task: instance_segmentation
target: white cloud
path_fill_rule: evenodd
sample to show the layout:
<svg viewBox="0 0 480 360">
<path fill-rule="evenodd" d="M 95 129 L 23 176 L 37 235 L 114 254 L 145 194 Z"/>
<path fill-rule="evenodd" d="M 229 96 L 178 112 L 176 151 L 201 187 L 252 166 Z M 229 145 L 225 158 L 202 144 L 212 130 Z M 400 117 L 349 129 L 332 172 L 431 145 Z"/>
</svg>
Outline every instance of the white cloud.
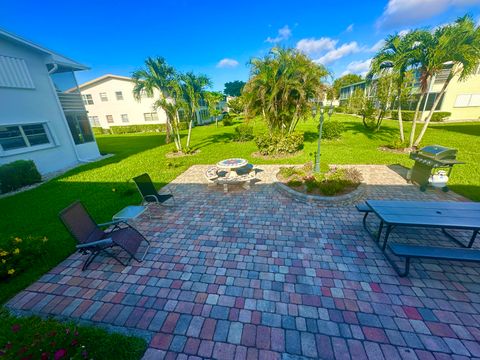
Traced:
<svg viewBox="0 0 480 360">
<path fill-rule="evenodd" d="M 348 64 L 346 69 L 342 74 L 342 76 L 348 74 L 358 74 L 364 76 L 368 73 L 372 59 L 371 58 L 363 61 L 353 61 Z"/>
<path fill-rule="evenodd" d="M 354 28 L 354 24 L 350 24 L 346 29 L 345 31 L 348 32 L 352 32 Z"/>
<path fill-rule="evenodd" d="M 229 58 L 224 58 L 217 63 L 216 67 L 219 68 L 231 68 L 235 67 L 239 65 L 239 63 L 237 60 Z"/>
<path fill-rule="evenodd" d="M 382 39 L 378 41 L 369 49 L 369 51 L 374 52 L 376 52 L 380 50 L 385 44 L 385 40 Z"/>
<path fill-rule="evenodd" d="M 343 44 L 339 47 L 329 51 L 324 55 L 319 58 L 314 60 L 316 63 L 320 63 L 324 65 L 327 65 L 348 55 L 361 51 L 361 49 L 358 45 L 354 40 L 353 42 Z"/>
<path fill-rule="evenodd" d="M 282 42 L 280 41 L 286 40 L 291 37 L 292 33 L 292 32 L 288 25 L 285 25 L 285 26 L 279 29 L 277 37 L 271 38 L 272 37 L 268 37 L 265 41 L 267 42 L 274 43 Z"/>
<path fill-rule="evenodd" d="M 338 41 L 327 37 L 323 37 L 318 39 L 313 38 L 303 39 L 297 42 L 296 47 L 299 50 L 307 54 L 317 54 L 326 51 L 333 50 L 335 47 Z"/>
<path fill-rule="evenodd" d="M 466 7 L 471 5 L 480 4 L 480 0 L 389 0 L 382 15 L 377 21 L 377 27 L 385 29 L 388 29 L 406 25 L 413 25 L 423 20 L 431 18 L 444 12 L 451 7 Z"/>
</svg>

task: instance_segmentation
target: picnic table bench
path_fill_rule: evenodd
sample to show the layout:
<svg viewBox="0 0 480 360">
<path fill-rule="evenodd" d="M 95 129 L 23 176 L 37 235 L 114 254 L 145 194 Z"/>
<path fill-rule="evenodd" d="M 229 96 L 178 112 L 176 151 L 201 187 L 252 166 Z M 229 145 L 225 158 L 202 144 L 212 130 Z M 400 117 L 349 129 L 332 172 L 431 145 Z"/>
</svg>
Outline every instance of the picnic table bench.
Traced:
<svg viewBox="0 0 480 360">
<path fill-rule="evenodd" d="M 396 255 L 405 257 L 406 262 L 404 272 L 400 270 L 387 254 L 384 254 L 400 276 L 404 276 L 408 274 L 410 258 L 414 257 L 423 258 L 431 258 L 453 260 L 480 261 L 480 251 L 471 249 L 480 230 L 480 204 L 472 202 L 437 202 L 368 200 L 364 203 L 357 205 L 357 211 L 364 213 L 363 225 L 384 252 L 390 235 L 396 227 L 412 227 L 439 228 L 447 236 L 465 249 L 424 246 L 416 246 L 404 244 L 393 244 L 389 245 L 390 250 Z M 450 233 L 447 229 L 467 230 L 472 232 L 469 242 L 465 244 Z M 372 231 L 367 224 L 367 218 L 373 212 L 380 220 L 378 231 Z M 379 244 L 384 226 L 386 229 L 383 244 Z"/>
</svg>

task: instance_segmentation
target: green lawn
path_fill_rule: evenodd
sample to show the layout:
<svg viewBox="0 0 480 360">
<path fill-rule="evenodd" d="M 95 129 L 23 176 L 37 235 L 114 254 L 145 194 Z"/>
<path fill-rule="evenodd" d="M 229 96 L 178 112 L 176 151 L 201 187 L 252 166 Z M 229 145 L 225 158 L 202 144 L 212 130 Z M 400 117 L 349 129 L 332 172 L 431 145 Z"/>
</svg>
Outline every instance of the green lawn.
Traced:
<svg viewBox="0 0 480 360">
<path fill-rule="evenodd" d="M 149 172 L 158 187 L 165 185 L 193 164 L 213 164 L 222 159 L 230 157 L 243 157 L 254 163 L 304 163 L 313 159 L 317 136 L 315 124 L 311 121 L 299 124 L 299 130 L 305 131 L 305 147 L 302 153 L 295 157 L 281 160 L 259 160 L 250 155 L 257 150 L 253 141 L 241 144 L 231 142 L 234 127 L 214 126 L 197 127 L 193 131 L 193 146 L 201 151 L 195 155 L 168 160 L 164 155 L 173 149 L 173 144 L 164 145 L 164 134 L 105 135 L 96 137 L 102 153 L 112 153 L 116 156 L 96 163 L 81 166 L 35 189 L 0 200 L 1 215 L 0 220 L 0 245 L 11 237 L 47 236 L 49 240 L 47 244 L 49 255 L 9 282 L 0 284 L 0 303 L 5 301 L 47 271 L 74 251 L 74 242 L 58 219 L 57 213 L 78 198 L 84 203 L 97 221 L 101 222 L 110 220 L 112 215 L 126 205 L 140 203 L 140 198 L 130 178 L 144 172 Z M 407 155 L 381 152 L 377 148 L 390 142 L 396 134 L 396 121 L 386 121 L 381 131 L 375 134 L 365 132 L 360 119 L 347 115 L 333 115 L 346 123 L 346 133 L 341 141 L 323 141 L 322 146 L 322 163 L 347 164 L 400 164 L 408 167 L 412 164 Z M 459 148 L 459 158 L 468 164 L 455 167 L 450 184 L 452 189 L 480 202 L 480 157 L 478 149 L 480 145 L 480 124 L 466 123 L 462 124 L 434 124 L 428 132 L 423 143 L 436 143 Z M 255 132 L 261 132 L 264 126 L 257 121 Z"/>
</svg>

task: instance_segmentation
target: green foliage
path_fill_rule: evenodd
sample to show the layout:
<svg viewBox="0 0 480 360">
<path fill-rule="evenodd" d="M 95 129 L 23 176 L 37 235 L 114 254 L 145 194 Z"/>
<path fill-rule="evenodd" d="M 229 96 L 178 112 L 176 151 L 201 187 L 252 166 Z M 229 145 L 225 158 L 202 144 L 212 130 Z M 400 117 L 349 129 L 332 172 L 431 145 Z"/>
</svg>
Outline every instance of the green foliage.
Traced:
<svg viewBox="0 0 480 360">
<path fill-rule="evenodd" d="M 290 133 L 294 131 L 299 120 L 310 116 L 312 104 L 310 100 L 320 98 L 323 94 L 324 86 L 321 81 L 329 74 L 326 68 L 313 62 L 309 57 L 295 49 L 274 48 L 263 58 L 255 58 L 250 61 L 251 67 L 251 76 L 244 88 L 242 95 L 245 99 L 247 116 L 262 116 L 266 123 L 271 133 L 277 132 Z"/>
<path fill-rule="evenodd" d="M 242 81 L 237 80 L 232 82 L 228 82 L 224 84 L 224 89 L 223 93 L 228 96 L 230 96 L 239 97 L 246 83 Z"/>
<path fill-rule="evenodd" d="M 449 112 L 435 111 L 432 116 L 431 121 L 436 122 L 440 122 L 447 118 L 451 116 L 451 112 Z M 415 115 L 415 111 L 402 111 L 402 120 L 405 121 L 413 121 L 414 115 Z M 398 112 L 394 111 L 393 111 L 391 115 L 391 118 L 397 120 L 398 118 Z"/>
<path fill-rule="evenodd" d="M 359 88 L 358 88 L 356 89 L 355 89 L 352 95 L 348 100 L 347 107 L 347 113 L 355 114 L 359 114 L 361 111 L 363 107 L 365 101 L 364 90 Z"/>
<path fill-rule="evenodd" d="M 386 145 L 387 148 L 397 150 L 405 149 L 408 145 L 407 143 L 401 141 L 400 139 L 396 138 Z"/>
<path fill-rule="evenodd" d="M 79 326 L 73 323 L 61 323 L 52 319 L 44 320 L 38 317 L 16 317 L 9 314 L 6 310 L 0 309 L 0 358 L 11 359 L 89 359 L 115 360 L 140 359 L 146 348 L 146 342 L 139 338 L 117 334 L 111 334 L 99 328 Z"/>
<path fill-rule="evenodd" d="M 340 122 L 336 120 L 329 120 L 324 122 L 322 129 L 322 138 L 329 140 L 336 140 L 340 139 L 345 128 L 343 123 Z"/>
<path fill-rule="evenodd" d="M 299 132 L 296 132 L 285 135 L 279 133 L 269 134 L 267 133 L 259 135 L 255 138 L 255 141 L 260 153 L 263 155 L 292 154 L 302 149 L 304 140 L 304 134 Z"/>
<path fill-rule="evenodd" d="M 254 133 L 253 126 L 246 124 L 241 124 L 235 127 L 234 141 L 239 142 L 243 142 L 252 140 L 254 137 Z"/>
<path fill-rule="evenodd" d="M 178 128 L 178 130 L 187 130 L 189 126 L 188 122 L 187 122 L 182 121 L 177 124 Z"/>
<path fill-rule="evenodd" d="M 244 104 L 243 97 L 239 96 L 229 100 L 228 103 L 229 112 L 236 115 L 241 114 L 244 110 L 245 106 Z"/>
<path fill-rule="evenodd" d="M 338 106 L 334 108 L 335 113 L 345 113 L 346 111 L 345 107 L 343 106 Z"/>
<path fill-rule="evenodd" d="M 46 254 L 45 247 L 48 240 L 46 237 L 41 238 L 37 238 L 30 236 L 23 238 L 17 237 L 11 238 L 9 242 L 1 245 L 0 250 L 0 281 L 6 280 L 18 275 L 30 267 L 32 262 L 38 259 L 44 259 Z"/>
<path fill-rule="evenodd" d="M 28 185 L 32 185 L 33 184 L 41 181 L 41 176 L 36 167 L 35 163 L 30 160 L 18 160 L 13 162 L 5 164 L 0 166 L 0 193 L 5 193 L 13 191 Z"/>
<path fill-rule="evenodd" d="M 111 133 L 110 129 L 105 129 L 101 127 L 92 127 L 92 131 L 95 136 L 98 135 L 100 135 L 111 134 Z"/>
<path fill-rule="evenodd" d="M 166 124 L 140 124 L 138 125 L 115 126 L 110 126 L 110 133 L 113 134 L 124 134 L 130 133 L 153 132 L 165 132 L 166 130 Z"/>
<path fill-rule="evenodd" d="M 222 119 L 223 125 L 225 126 L 229 126 L 233 125 L 233 121 L 234 117 L 229 115 L 230 114 L 225 114 Z"/>
<path fill-rule="evenodd" d="M 343 87 L 357 83 L 362 81 L 363 80 L 362 76 L 355 74 L 347 74 L 339 78 L 335 79 L 332 86 L 333 92 L 332 97 L 336 99 L 338 99 L 340 95 L 340 89 Z"/>
</svg>

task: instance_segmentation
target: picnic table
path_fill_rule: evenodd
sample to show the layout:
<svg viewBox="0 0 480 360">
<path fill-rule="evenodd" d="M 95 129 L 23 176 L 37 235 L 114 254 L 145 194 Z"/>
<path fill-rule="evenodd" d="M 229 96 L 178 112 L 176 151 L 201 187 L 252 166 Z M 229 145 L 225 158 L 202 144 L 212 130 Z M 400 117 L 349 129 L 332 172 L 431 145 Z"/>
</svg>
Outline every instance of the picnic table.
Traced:
<svg viewBox="0 0 480 360">
<path fill-rule="evenodd" d="M 384 226 L 386 229 L 382 249 L 385 250 L 390 233 L 394 228 L 404 226 L 409 227 L 440 228 L 448 237 L 464 247 L 471 248 L 480 229 L 480 203 L 468 202 L 433 202 L 411 201 L 395 201 L 367 200 L 366 203 L 369 209 L 364 216 L 364 226 L 375 239 L 379 243 Z M 468 244 L 466 245 L 451 234 L 447 229 L 469 230 L 473 231 L 472 235 Z M 366 224 L 366 218 L 371 211 L 381 220 L 376 236 L 369 230 Z"/>
<path fill-rule="evenodd" d="M 248 166 L 248 162 L 246 159 L 238 158 L 229 158 L 231 159 L 226 159 L 218 162 L 216 166 L 220 169 L 228 170 L 227 171 L 226 177 L 231 178 L 236 177 L 237 175 L 236 170 L 246 166 L 247 164 Z"/>
</svg>

